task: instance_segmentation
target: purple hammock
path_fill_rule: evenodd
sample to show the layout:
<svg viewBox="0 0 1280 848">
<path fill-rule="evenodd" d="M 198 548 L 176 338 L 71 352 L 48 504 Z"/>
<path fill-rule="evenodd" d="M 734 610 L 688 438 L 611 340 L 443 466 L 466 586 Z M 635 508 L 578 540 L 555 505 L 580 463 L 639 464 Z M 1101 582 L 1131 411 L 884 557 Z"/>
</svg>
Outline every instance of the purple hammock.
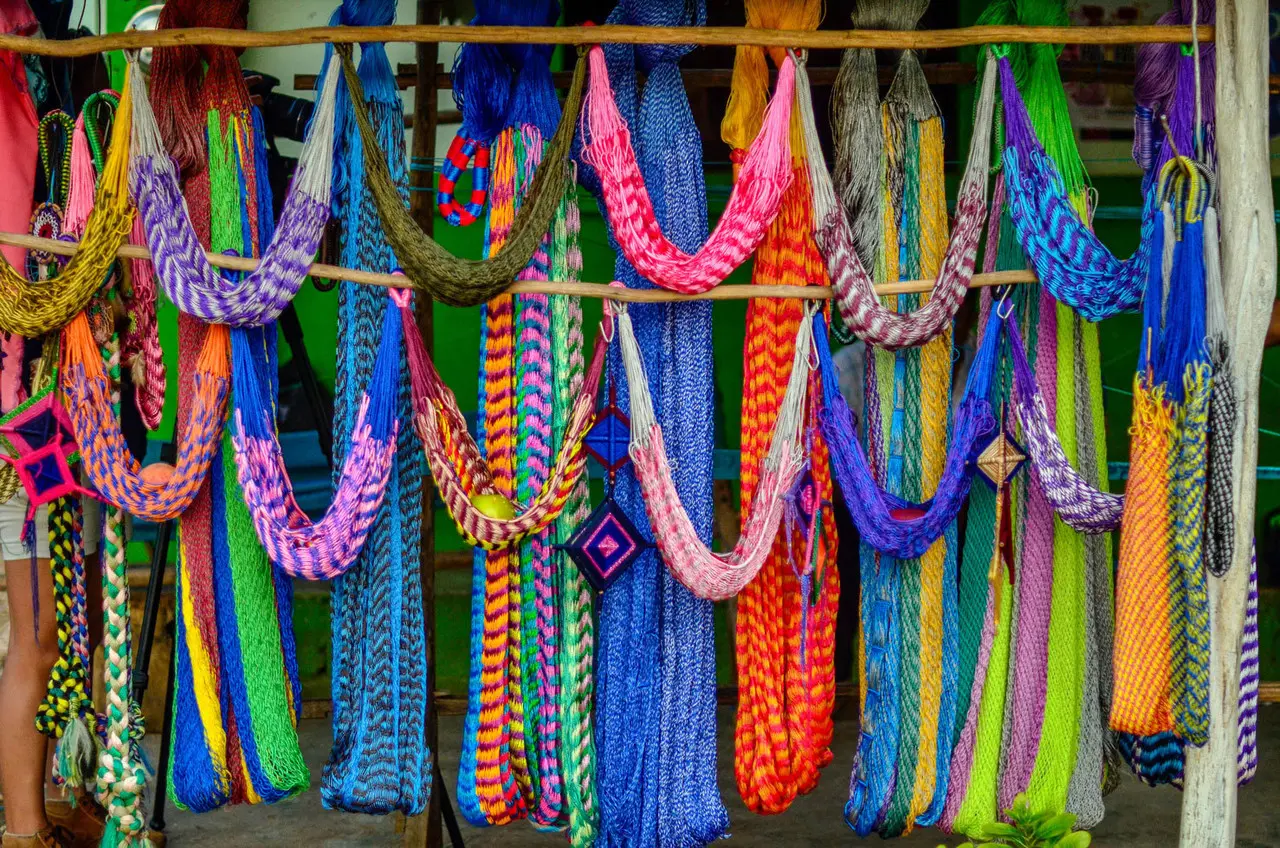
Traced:
<svg viewBox="0 0 1280 848">
<path fill-rule="evenodd" d="M 902 559 L 916 559 L 938 540 L 956 517 L 968 495 L 980 438 L 994 431 L 996 425 L 988 398 L 999 346 L 1000 330 L 1006 323 L 995 309 L 970 371 L 964 395 L 955 418 L 955 432 L 947 453 L 945 468 L 933 498 L 918 505 L 886 492 L 876 482 L 858 437 L 852 413 L 839 390 L 839 385 L 822 316 L 815 316 L 814 340 L 822 373 L 823 396 L 822 429 L 830 449 L 832 467 L 862 541 L 881 552 Z M 899 510 L 922 514 L 912 518 L 894 517 Z"/>
<path fill-rule="evenodd" d="M 140 74 L 129 75 L 133 87 L 131 189 L 142 221 L 157 280 L 179 310 L 207 322 L 241 326 L 260 326 L 274 321 L 299 290 L 318 249 L 330 212 L 337 73 L 325 73 L 323 87 L 273 239 L 264 251 L 258 269 L 229 281 L 210 265 L 192 225 L 181 190 L 178 173 L 165 148 Z M 244 139 L 227 138 L 228 147 Z"/>
<path fill-rule="evenodd" d="M 351 436 L 349 451 L 329 506 L 322 519 L 312 522 L 296 503 L 270 413 L 267 393 L 262 383 L 268 371 L 261 330 L 237 329 L 232 331 L 235 406 L 233 439 L 237 474 L 256 533 L 274 565 L 291 576 L 312 580 L 333 579 L 345 573 L 356 561 L 384 499 L 395 451 L 398 426 L 395 418 L 402 329 L 399 309 L 388 299 L 378 352 Z"/>
<path fill-rule="evenodd" d="M 1094 487 L 1073 468 L 1048 420 L 1046 405 L 1039 391 L 1016 325 L 1011 322 L 1007 328 L 1013 371 L 1013 406 L 1026 446 L 1029 461 L 1046 499 L 1063 522 L 1082 533 L 1097 534 L 1113 530 L 1119 527 L 1124 501 L 1122 496 L 1102 491 Z"/>
</svg>

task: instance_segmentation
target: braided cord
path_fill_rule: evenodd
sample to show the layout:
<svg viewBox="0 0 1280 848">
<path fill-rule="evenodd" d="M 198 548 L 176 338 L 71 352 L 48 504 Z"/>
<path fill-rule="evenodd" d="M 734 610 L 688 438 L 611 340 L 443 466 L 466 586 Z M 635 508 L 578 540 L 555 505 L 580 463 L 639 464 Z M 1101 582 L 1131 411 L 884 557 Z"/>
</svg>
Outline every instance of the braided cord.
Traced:
<svg viewBox="0 0 1280 848">
<path fill-rule="evenodd" d="M 102 532 L 102 584 L 104 612 L 103 641 L 103 672 L 106 706 L 105 740 L 98 757 L 96 793 L 109 815 L 103 846 L 150 846 L 141 805 L 147 778 L 140 747 L 143 730 L 136 723 L 140 717 L 131 692 L 132 665 L 130 637 L 130 598 L 125 551 L 124 512 L 116 506 L 105 505 Z M 109 378 L 118 388 L 120 377 L 120 345 L 118 336 L 113 335 L 103 348 Z M 113 395 L 113 414 L 119 414 L 118 389 Z"/>
<path fill-rule="evenodd" d="M 558 710 L 559 740 L 564 772 L 564 796 L 569 842 L 576 848 L 593 845 L 598 831 L 599 815 L 595 784 L 596 758 L 592 710 L 594 702 L 594 604 L 590 584 L 565 552 L 558 550 L 553 555 L 559 613 L 563 634 L 559 659 L 560 684 Z M 563 444 L 572 409 L 584 388 L 582 309 L 579 297 L 557 296 L 551 299 L 552 349 L 568 353 L 553 369 L 553 440 Z M 576 186 L 572 183 L 556 216 L 551 278 L 571 281 L 581 276 L 582 256 L 578 241 L 581 225 Z M 553 528 L 556 541 L 565 542 L 590 512 L 589 493 L 586 479 L 580 477 Z"/>
<path fill-rule="evenodd" d="M 47 682 L 45 698 L 37 710 L 36 725 L 38 730 L 51 738 L 61 739 L 73 723 L 93 722 L 93 708 L 89 690 L 87 655 L 87 623 L 85 612 L 83 553 L 77 553 L 76 536 L 74 532 L 76 499 L 68 497 L 50 503 L 48 529 L 58 655 Z M 70 768 L 60 774 L 73 786 L 83 785 L 81 766 L 93 752 L 81 750 L 73 758 L 68 747 L 66 761 Z M 76 730 L 78 737 L 83 742 L 85 730 Z"/>
</svg>

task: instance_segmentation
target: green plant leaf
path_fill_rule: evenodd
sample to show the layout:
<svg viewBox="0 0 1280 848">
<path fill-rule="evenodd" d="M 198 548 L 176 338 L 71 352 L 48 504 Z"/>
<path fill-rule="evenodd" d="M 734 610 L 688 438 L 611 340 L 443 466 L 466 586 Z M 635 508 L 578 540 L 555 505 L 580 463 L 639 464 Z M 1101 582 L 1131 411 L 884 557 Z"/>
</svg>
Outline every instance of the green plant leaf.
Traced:
<svg viewBox="0 0 1280 848">
<path fill-rule="evenodd" d="M 980 827 L 975 831 L 969 834 L 971 838 L 977 837 L 989 840 L 1002 839 L 1021 839 L 1021 834 L 1017 828 L 1012 825 L 1002 822 L 991 822 Z"/>
<path fill-rule="evenodd" d="M 1033 834 L 1036 839 L 1044 841 L 1052 845 L 1056 840 L 1071 832 L 1077 816 L 1067 813 L 1063 813 L 1046 819 L 1035 827 Z"/>
<path fill-rule="evenodd" d="M 1056 842 L 1056 848 L 1088 848 L 1091 844 L 1091 835 L 1086 831 L 1076 831 L 1065 836 Z"/>
</svg>

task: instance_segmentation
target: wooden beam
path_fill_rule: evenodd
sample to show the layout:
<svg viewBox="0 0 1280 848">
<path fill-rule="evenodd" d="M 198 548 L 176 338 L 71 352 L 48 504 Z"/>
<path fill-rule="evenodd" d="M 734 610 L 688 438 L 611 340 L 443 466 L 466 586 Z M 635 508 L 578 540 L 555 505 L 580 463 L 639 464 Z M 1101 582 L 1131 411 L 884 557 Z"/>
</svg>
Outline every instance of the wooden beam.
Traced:
<svg viewBox="0 0 1280 848">
<path fill-rule="evenodd" d="M 449 42 L 584 45 L 605 43 L 785 47 L 801 49 L 938 49 L 998 43 L 1035 43 L 1112 45 L 1152 43 L 1191 43 L 1190 26 L 1110 26 L 1088 27 L 979 26 L 944 30 L 829 30 L 803 31 L 737 27 L 669 27 L 617 25 L 561 27 L 395 25 L 360 27 L 315 27 L 266 32 L 200 27 L 125 32 L 58 40 L 0 34 L 0 50 L 67 58 L 118 50 L 197 45 L 255 48 L 329 43 L 392 42 Z M 1213 27 L 1200 27 L 1200 41 L 1214 40 Z"/>
<path fill-rule="evenodd" d="M 514 281 L 505 292 L 515 294 L 526 293 L 557 294 L 606 299 L 615 301 L 648 303 L 711 300 L 738 300 L 764 297 L 782 299 L 832 299 L 834 290 L 828 286 L 805 286 L 719 285 L 701 294 L 683 295 L 661 289 L 628 289 L 600 283 L 557 281 Z M 316 262 L 308 270 L 308 276 L 387 287 L 403 286 L 405 277 L 346 268 Z M 70 256 L 78 251 L 78 242 L 42 238 L 25 234 L 0 232 L 0 245 L 13 245 Z M 1038 281 L 1032 270 L 974 273 L 969 288 L 1024 284 Z M 877 285 L 874 290 L 881 296 L 932 291 L 935 280 L 919 279 Z M 211 266 L 241 271 L 254 271 L 260 260 L 206 252 L 206 258 Z M 149 259 L 150 254 L 146 247 L 124 244 L 117 250 L 117 256 L 132 259 Z M 434 203 L 434 192 L 419 191 L 412 194 L 422 203 Z M 428 181 L 430 172 L 419 171 Z"/>
<path fill-rule="evenodd" d="M 1220 0 L 1217 7 L 1216 84 L 1218 179 L 1222 274 L 1238 399 L 1237 426 L 1233 460 L 1233 495 L 1235 514 L 1235 548 L 1230 571 L 1223 579 L 1209 578 L 1212 638 L 1209 742 L 1203 748 L 1187 748 L 1180 839 L 1182 848 L 1229 848 L 1235 844 L 1237 813 L 1237 757 L 1239 663 L 1255 517 L 1259 387 L 1264 339 L 1276 292 L 1276 242 L 1268 140 L 1268 0 Z"/>
</svg>

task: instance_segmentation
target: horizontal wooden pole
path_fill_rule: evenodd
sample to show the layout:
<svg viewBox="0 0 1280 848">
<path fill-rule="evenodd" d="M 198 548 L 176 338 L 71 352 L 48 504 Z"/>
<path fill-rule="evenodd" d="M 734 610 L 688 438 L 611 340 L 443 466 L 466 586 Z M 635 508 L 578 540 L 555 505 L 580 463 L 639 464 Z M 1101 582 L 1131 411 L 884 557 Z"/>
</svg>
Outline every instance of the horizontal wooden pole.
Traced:
<svg viewBox="0 0 1280 848">
<path fill-rule="evenodd" d="M 734 300 L 762 298 L 817 300 L 831 299 L 834 291 L 828 286 L 736 285 L 719 285 L 702 294 L 684 295 L 661 289 L 629 289 L 598 283 L 559 281 L 515 281 L 506 291 L 513 294 L 529 293 L 569 295 L 641 303 Z M 401 287 L 405 278 L 393 275 L 363 271 L 315 262 L 309 269 L 309 276 L 386 287 Z M 69 256 L 74 255 L 78 249 L 78 242 L 49 239 L 23 234 L 0 233 L 0 245 L 9 245 Z M 1038 281 L 1033 272 L 1028 270 L 974 274 L 970 288 L 1029 283 Z M 922 279 L 877 285 L 875 290 L 881 295 L 920 293 L 931 291 L 936 281 Z M 259 263 L 255 259 L 205 252 L 210 265 L 236 271 L 254 271 Z M 130 259 L 150 259 L 150 253 L 144 246 L 124 245 L 117 252 L 118 257 Z"/>
<path fill-rule="evenodd" d="M 1193 29 L 1188 26 L 1076 26 L 1060 27 L 980 26 L 941 30 L 898 31 L 884 30 L 837 30 L 799 31 L 736 27 L 661 27 L 618 25 L 555 27 L 393 25 L 361 27 L 315 27 L 267 32 L 203 27 L 121 32 L 59 41 L 0 34 L 0 49 L 45 56 L 74 57 L 118 50 L 194 45 L 254 48 L 329 43 L 389 42 L 445 42 L 583 45 L 600 43 L 681 44 L 819 49 L 872 48 L 881 49 L 934 49 L 1000 43 L 1038 43 L 1108 45 L 1155 43 L 1191 43 Z M 1212 26 L 1199 27 L 1199 41 L 1210 42 L 1214 37 Z"/>
</svg>

